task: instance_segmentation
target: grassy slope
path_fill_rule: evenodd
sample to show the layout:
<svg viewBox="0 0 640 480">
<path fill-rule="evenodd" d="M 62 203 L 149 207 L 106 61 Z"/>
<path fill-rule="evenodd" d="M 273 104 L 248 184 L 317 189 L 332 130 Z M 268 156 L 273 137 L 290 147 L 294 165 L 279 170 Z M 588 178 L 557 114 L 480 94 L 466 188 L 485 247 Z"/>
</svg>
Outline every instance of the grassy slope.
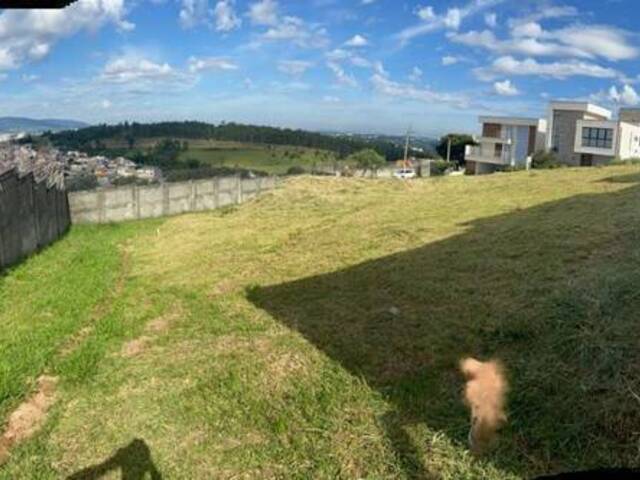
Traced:
<svg viewBox="0 0 640 480">
<path fill-rule="evenodd" d="M 12 461 L 0 472 L 1 478 L 58 478 L 104 460 L 121 448 L 114 460 L 128 475 L 139 475 L 149 454 L 165 478 L 446 478 L 518 478 L 542 472 L 604 464 L 639 464 L 637 431 L 640 420 L 635 396 L 639 393 L 637 319 L 640 252 L 640 170 L 629 166 L 605 169 L 569 170 L 436 180 L 407 184 L 380 181 L 295 179 L 279 192 L 237 209 L 115 227 L 76 229 L 64 240 L 0 280 L 0 323 L 39 337 L 46 348 L 11 348 L 12 340 L 3 339 L 2 364 L 12 380 L 3 385 L 3 413 L 41 369 L 53 370 L 63 378 L 59 401 L 44 432 L 15 451 Z M 464 446 L 468 418 L 461 403 L 456 361 L 465 354 L 501 357 L 511 376 L 510 423 L 496 452 L 481 462 L 471 459 Z M 145 352 L 131 359 L 118 355 L 123 341 L 145 334 L 150 338 Z M 95 325 L 67 356 L 56 353 L 80 327 Z M 144 333 L 144 324 L 155 317 L 167 320 L 172 327 L 164 333 Z M 19 366 L 7 355 L 20 350 Z"/>
<path fill-rule="evenodd" d="M 319 164 L 329 164 L 333 161 L 334 153 L 300 147 L 274 146 L 228 142 L 190 142 L 190 149 L 181 155 L 182 161 L 191 158 L 199 160 L 204 164 L 216 167 L 236 167 L 260 170 L 272 174 L 286 174 L 289 168 L 293 166 L 300 166 L 309 170 L 314 163 Z"/>
<path fill-rule="evenodd" d="M 196 159 L 207 165 L 215 167 L 222 167 L 254 169 L 277 175 L 286 174 L 289 168 L 293 166 L 300 166 L 309 170 L 313 164 L 331 164 L 336 156 L 331 152 L 302 147 L 269 145 L 224 141 L 192 140 L 186 140 L 189 144 L 189 150 L 180 155 L 180 160 Z M 159 139 L 143 139 L 136 143 L 135 148 L 147 149 L 158 143 Z M 120 141 L 108 141 L 107 146 L 114 148 L 127 148 L 126 142 Z"/>
</svg>

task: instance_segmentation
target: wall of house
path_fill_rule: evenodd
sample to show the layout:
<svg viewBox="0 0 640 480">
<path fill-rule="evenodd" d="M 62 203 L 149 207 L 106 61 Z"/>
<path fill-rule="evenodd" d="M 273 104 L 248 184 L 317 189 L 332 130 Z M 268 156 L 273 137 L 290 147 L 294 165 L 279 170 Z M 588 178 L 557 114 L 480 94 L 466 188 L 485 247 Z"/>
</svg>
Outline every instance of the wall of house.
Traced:
<svg viewBox="0 0 640 480">
<path fill-rule="evenodd" d="M 628 123 L 620 123 L 619 136 L 620 134 L 619 145 L 619 157 L 624 160 L 631 158 L 640 158 L 640 125 L 636 125 Z"/>
<path fill-rule="evenodd" d="M 619 120 L 622 122 L 632 124 L 636 124 L 640 125 L 640 109 L 621 109 L 619 115 Z"/>
<path fill-rule="evenodd" d="M 526 126 L 519 126 L 515 128 L 515 166 L 526 166 L 527 162 L 527 158 L 529 155 L 529 139 L 530 127 Z"/>
<path fill-rule="evenodd" d="M 551 135 L 551 145 L 561 163 L 572 166 L 580 166 L 580 154 L 574 152 L 575 144 L 577 121 L 585 118 L 584 112 L 563 110 L 555 110 L 553 114 L 553 123 Z"/>
<path fill-rule="evenodd" d="M 49 188 L 45 182 L 36 182 L 32 174 L 21 177 L 13 170 L 0 175 L 0 270 L 15 264 L 32 253 L 54 242 L 68 230 L 70 223 L 70 215 L 66 192 L 53 187 Z"/>
<path fill-rule="evenodd" d="M 252 179 L 240 179 L 240 177 L 222 177 L 210 179 L 139 187 L 134 185 L 108 189 L 69 193 L 69 200 L 72 223 L 107 223 L 158 217 L 209 210 L 242 203 L 276 187 L 278 183 L 276 177 L 260 177 Z"/>
</svg>

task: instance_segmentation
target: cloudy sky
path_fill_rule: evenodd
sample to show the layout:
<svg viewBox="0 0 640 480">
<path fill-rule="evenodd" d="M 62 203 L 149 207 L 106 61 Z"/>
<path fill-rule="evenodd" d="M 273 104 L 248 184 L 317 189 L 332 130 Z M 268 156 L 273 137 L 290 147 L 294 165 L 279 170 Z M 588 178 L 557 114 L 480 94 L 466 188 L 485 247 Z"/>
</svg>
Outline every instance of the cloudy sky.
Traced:
<svg viewBox="0 0 640 480">
<path fill-rule="evenodd" d="M 542 115 L 548 98 L 588 99 L 613 108 L 621 105 L 640 106 L 640 35 L 636 0 L 435 0 L 420 2 L 397 0 L 80 0 L 62 11 L 0 11 L 0 115 L 74 118 L 94 123 L 133 120 L 195 119 L 218 122 L 225 120 L 315 129 L 399 133 L 409 126 L 422 135 L 438 135 L 446 131 L 476 131 L 477 114 Z"/>
</svg>

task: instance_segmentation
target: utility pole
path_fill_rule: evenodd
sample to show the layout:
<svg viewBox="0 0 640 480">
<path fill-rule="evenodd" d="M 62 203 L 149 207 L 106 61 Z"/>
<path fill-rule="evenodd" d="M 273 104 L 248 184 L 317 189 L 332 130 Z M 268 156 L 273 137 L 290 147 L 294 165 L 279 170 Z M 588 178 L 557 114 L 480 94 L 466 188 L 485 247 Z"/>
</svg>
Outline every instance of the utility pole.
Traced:
<svg viewBox="0 0 640 480">
<path fill-rule="evenodd" d="M 407 132 L 405 145 L 404 156 L 404 167 L 407 168 L 408 166 L 408 158 L 409 148 L 410 136 L 412 132 L 411 130 L 411 126 L 410 126 Z"/>
<path fill-rule="evenodd" d="M 448 138 L 447 151 L 447 162 L 449 163 L 451 160 L 451 143 L 452 143 L 450 134 L 446 137 Z"/>
</svg>

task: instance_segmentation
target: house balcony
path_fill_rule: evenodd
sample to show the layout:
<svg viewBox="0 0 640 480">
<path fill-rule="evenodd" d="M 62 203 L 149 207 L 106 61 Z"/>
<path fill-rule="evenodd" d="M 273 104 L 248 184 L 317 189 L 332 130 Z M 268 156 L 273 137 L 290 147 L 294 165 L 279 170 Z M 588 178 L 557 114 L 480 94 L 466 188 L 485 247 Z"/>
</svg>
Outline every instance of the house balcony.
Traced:
<svg viewBox="0 0 640 480">
<path fill-rule="evenodd" d="M 512 145 L 512 139 L 510 138 L 487 137 L 481 137 L 477 138 L 477 142 L 481 144 L 493 144 Z"/>
<path fill-rule="evenodd" d="M 476 146 L 467 145 L 465 152 L 465 160 L 504 166 L 511 164 L 510 148 L 496 148 L 496 142 L 488 143 L 482 143 Z M 499 139 L 491 139 L 495 141 Z"/>
</svg>

